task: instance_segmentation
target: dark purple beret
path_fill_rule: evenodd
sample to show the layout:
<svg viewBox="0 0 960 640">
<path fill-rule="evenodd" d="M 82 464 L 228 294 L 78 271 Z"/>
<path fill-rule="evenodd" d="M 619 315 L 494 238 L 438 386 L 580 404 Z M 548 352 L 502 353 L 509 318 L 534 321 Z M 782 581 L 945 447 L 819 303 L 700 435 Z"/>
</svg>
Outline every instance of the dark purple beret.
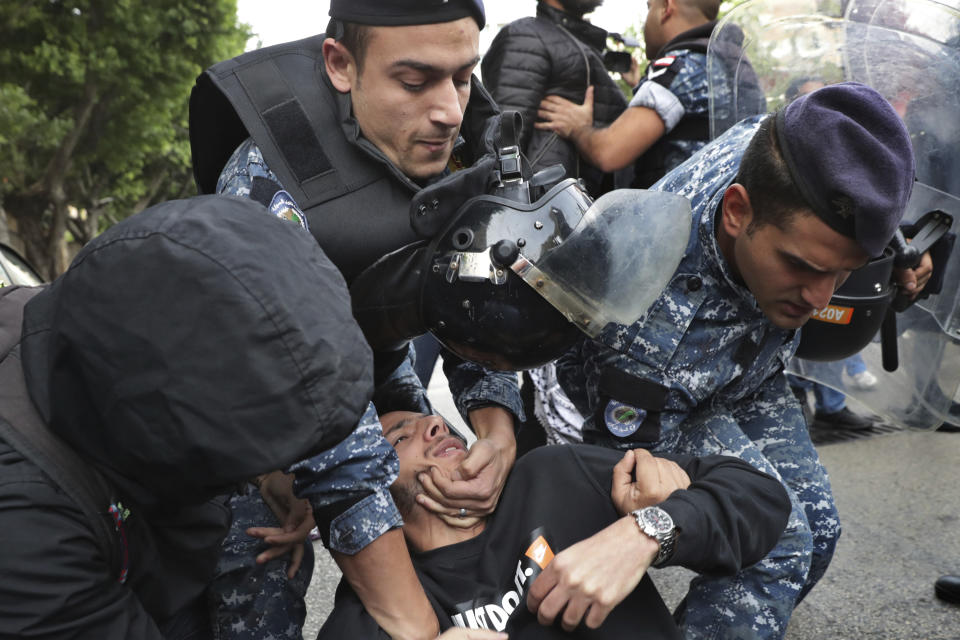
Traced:
<svg viewBox="0 0 960 640">
<path fill-rule="evenodd" d="M 485 14 L 482 0 L 330 0 L 329 16 L 334 19 L 358 24 L 378 26 L 399 26 L 448 22 L 472 16 L 477 22 L 481 30 L 485 24 Z"/>
<path fill-rule="evenodd" d="M 777 113 L 776 129 L 779 146 L 795 184 L 815 213 L 834 230 L 854 239 L 871 257 L 880 255 L 897 228 L 911 194 L 915 175 L 915 162 L 909 135 L 901 119 L 888 101 L 872 88 L 858 82 L 845 82 L 826 86 L 800 97 Z"/>
</svg>

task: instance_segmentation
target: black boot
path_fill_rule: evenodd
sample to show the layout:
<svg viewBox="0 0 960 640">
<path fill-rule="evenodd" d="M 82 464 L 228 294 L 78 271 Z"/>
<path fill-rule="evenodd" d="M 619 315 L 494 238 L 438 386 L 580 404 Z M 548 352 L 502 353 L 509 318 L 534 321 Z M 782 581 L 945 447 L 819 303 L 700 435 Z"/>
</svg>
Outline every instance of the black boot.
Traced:
<svg viewBox="0 0 960 640">
<path fill-rule="evenodd" d="M 857 414 L 849 409 L 847 406 L 839 411 L 831 413 L 827 413 L 821 410 L 817 410 L 814 415 L 814 426 L 820 429 L 836 429 L 852 431 L 862 431 L 867 430 L 875 425 L 877 418 L 873 418 Z"/>
<path fill-rule="evenodd" d="M 943 575 L 935 583 L 935 592 L 937 597 L 944 601 L 956 604 L 960 604 L 960 576 L 954 575 Z"/>
</svg>

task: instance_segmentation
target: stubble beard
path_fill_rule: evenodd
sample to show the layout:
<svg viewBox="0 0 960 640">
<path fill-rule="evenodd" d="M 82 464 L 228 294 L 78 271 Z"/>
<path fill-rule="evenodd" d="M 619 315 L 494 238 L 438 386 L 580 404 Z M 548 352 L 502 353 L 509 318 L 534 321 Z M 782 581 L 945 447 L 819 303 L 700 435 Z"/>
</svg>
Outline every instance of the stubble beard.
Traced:
<svg viewBox="0 0 960 640">
<path fill-rule="evenodd" d="M 416 495 L 426 493 L 423 484 L 417 479 L 417 475 L 421 472 L 425 472 L 426 468 L 417 472 L 409 482 L 402 483 L 398 480 L 390 487 L 390 491 L 398 510 L 403 518 L 407 519 L 409 515 L 413 510 L 416 505 Z"/>
</svg>

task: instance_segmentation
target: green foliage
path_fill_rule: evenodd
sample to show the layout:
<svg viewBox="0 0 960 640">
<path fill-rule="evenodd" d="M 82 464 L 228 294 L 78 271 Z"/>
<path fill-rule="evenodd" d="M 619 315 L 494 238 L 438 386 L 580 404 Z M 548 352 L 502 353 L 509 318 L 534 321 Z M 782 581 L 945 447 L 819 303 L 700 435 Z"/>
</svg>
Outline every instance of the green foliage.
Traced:
<svg viewBox="0 0 960 640">
<path fill-rule="evenodd" d="M 637 24 L 630 24 L 623 32 L 623 36 L 629 36 L 639 43 L 639 45 L 631 50 L 633 55 L 639 60 L 644 60 L 646 56 L 645 49 L 645 45 L 642 25 L 638 28 Z"/>
<path fill-rule="evenodd" d="M 35 236 L 24 238 L 31 261 L 46 262 L 54 257 L 36 255 L 42 246 L 48 254 L 65 228 L 61 217 L 69 205 L 92 212 L 88 225 L 70 229 L 83 242 L 104 226 L 156 201 L 192 193 L 187 122 L 188 97 L 196 76 L 211 63 L 240 53 L 249 34 L 246 26 L 237 23 L 235 0 L 0 0 L 0 195 L 0 201 L 21 232 Z"/>
</svg>

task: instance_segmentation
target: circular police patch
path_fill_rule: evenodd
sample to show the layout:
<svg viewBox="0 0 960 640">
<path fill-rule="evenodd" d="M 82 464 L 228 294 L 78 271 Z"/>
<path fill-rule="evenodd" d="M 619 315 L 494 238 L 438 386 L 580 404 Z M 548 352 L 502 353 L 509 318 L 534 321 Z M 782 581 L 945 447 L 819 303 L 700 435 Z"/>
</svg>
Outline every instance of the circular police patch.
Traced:
<svg viewBox="0 0 960 640">
<path fill-rule="evenodd" d="M 309 230 L 305 215 L 301 212 L 296 203 L 290 194 L 284 190 L 280 190 L 274 196 L 268 208 L 272 214 L 278 217 L 295 223 L 305 230 Z"/>
<path fill-rule="evenodd" d="M 628 405 L 612 402 L 608 402 L 605 412 L 605 423 L 609 431 L 614 435 L 622 438 L 630 436 L 638 430 L 646 417 L 647 411 Z"/>
</svg>

